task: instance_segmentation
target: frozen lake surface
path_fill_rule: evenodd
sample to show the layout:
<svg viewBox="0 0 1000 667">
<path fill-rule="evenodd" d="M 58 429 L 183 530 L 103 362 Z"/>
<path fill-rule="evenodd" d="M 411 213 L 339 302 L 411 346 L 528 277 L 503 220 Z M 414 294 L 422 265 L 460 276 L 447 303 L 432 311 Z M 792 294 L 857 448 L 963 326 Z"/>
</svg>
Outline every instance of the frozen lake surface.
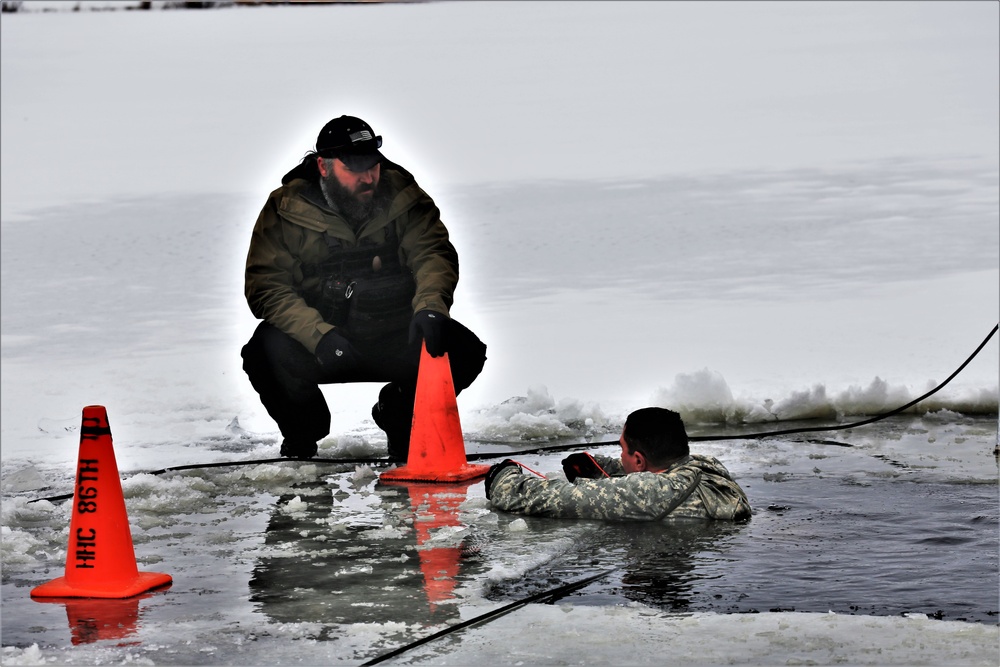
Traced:
<svg viewBox="0 0 1000 667">
<path fill-rule="evenodd" d="M 485 373 L 457 401 L 472 456 L 564 443 L 607 453 L 629 411 L 651 404 L 679 410 L 695 436 L 848 424 L 911 402 L 950 376 L 1000 320 L 999 9 L 995 3 L 744 3 L 556 3 L 540 2 L 248 8 L 208 11 L 3 14 L 2 24 L 2 241 L 0 245 L 3 664 L 356 664 L 544 590 L 610 572 L 549 604 L 538 603 L 404 652 L 394 664 L 855 664 L 996 665 L 1000 659 L 997 479 L 998 344 L 995 336 L 949 385 L 906 413 L 869 426 L 793 436 L 697 442 L 693 448 L 718 457 L 747 491 L 756 514 L 747 525 L 616 525 L 523 518 L 492 511 L 480 483 L 432 488 L 381 485 L 378 465 L 276 462 L 280 437 L 240 369 L 239 349 L 255 327 L 242 296 L 242 271 L 250 230 L 266 194 L 313 143 L 317 128 L 341 112 L 364 116 L 385 138 L 384 153 L 408 168 L 439 204 L 463 263 L 454 313 L 490 346 Z M 170 589 L 127 601 L 34 602 L 29 590 L 64 572 L 70 508 L 54 498 L 72 491 L 82 408 L 95 403 L 108 409 L 139 568 L 173 575 Z M 377 459 L 385 456 L 385 439 L 369 418 L 378 385 L 325 388 L 335 422 L 319 449 L 322 459 Z M 315 50 L 337 29 L 343 52 L 368 54 L 364 67 L 339 70 L 338 85 L 317 85 L 331 68 Z M 535 471 L 559 475 L 561 452 L 517 455 Z M 165 467 L 233 464 L 153 474 Z"/>
</svg>

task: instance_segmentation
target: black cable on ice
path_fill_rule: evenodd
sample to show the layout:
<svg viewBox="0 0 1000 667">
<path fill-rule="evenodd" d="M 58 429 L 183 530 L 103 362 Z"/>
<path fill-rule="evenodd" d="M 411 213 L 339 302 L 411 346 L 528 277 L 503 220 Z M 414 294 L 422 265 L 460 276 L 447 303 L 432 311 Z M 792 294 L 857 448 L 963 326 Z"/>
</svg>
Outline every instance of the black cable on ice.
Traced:
<svg viewBox="0 0 1000 667">
<path fill-rule="evenodd" d="M 362 667 L 377 664 L 424 644 L 447 635 L 472 626 L 484 624 L 516 610 L 530 603 L 542 601 L 552 602 L 569 593 L 606 576 L 615 570 L 610 569 L 572 583 L 567 584 L 535 594 L 463 622 L 451 626 L 429 636 L 415 641 L 363 663 Z"/>
<path fill-rule="evenodd" d="M 998 331 L 1000 324 L 994 326 L 990 332 L 969 357 L 944 381 L 923 395 L 891 411 L 857 422 L 819 427 L 808 427 L 744 434 L 689 436 L 690 441 L 711 441 L 756 439 L 793 434 L 822 432 L 849 429 L 873 423 L 898 414 L 916 405 L 939 391 L 954 379 L 979 353 Z M 618 445 L 618 440 L 609 441 L 542 446 L 524 450 L 467 454 L 467 460 L 486 460 L 528 454 L 563 451 L 585 447 Z M 295 461 L 297 459 L 281 458 L 183 465 L 165 468 L 147 473 L 158 475 L 166 472 L 210 468 L 224 467 Z M 350 465 L 389 465 L 397 462 L 381 458 L 330 459 L 318 458 L 301 459 L 301 461 L 311 463 Z M 66 500 L 72 498 L 74 494 L 70 493 L 51 497 L 34 499 L 29 502 Z M 851 444 L 824 440 L 810 442 L 851 448 Z"/>
</svg>

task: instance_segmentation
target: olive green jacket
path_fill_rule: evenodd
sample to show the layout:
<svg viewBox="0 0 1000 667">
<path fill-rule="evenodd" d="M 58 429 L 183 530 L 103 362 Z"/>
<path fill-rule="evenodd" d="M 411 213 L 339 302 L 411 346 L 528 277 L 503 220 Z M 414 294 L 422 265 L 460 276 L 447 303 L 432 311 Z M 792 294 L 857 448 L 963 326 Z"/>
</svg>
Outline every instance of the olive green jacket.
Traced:
<svg viewBox="0 0 1000 667">
<path fill-rule="evenodd" d="M 505 511 L 556 518 L 573 518 L 618 521 L 656 521 L 670 518 L 735 520 L 750 519 L 751 507 L 744 492 L 718 460 L 710 456 L 690 455 L 661 472 L 638 472 L 625 474 L 620 459 L 601 456 L 593 457 L 610 476 L 594 479 L 578 478 L 572 483 L 564 479 L 545 479 L 522 473 L 519 467 L 509 466 L 500 470 L 491 485 L 490 495 L 493 506 Z"/>
<path fill-rule="evenodd" d="M 436 205 L 405 169 L 383 159 L 378 195 L 387 201 L 381 213 L 355 230 L 340 213 L 327 204 L 318 185 L 318 171 L 308 159 L 283 177 L 283 185 L 271 193 L 255 224 L 246 263 L 245 294 L 252 313 L 288 334 L 314 354 L 321 337 L 335 327 L 323 319 L 319 311 L 309 305 L 321 288 L 322 278 L 317 269 L 331 254 L 324 234 L 339 240 L 344 248 L 353 248 L 367 238 L 380 243 L 386 238 L 388 225 L 396 225 L 401 264 L 412 272 L 417 287 L 412 303 L 413 312 L 426 309 L 448 315 L 458 278 L 458 258 Z"/>
</svg>

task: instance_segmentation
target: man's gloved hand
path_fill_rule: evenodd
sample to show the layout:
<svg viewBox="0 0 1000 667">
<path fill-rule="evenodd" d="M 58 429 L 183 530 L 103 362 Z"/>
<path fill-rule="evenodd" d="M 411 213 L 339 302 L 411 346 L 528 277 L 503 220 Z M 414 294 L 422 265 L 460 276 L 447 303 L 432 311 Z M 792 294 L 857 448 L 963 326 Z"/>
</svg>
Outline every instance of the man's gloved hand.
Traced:
<svg viewBox="0 0 1000 667">
<path fill-rule="evenodd" d="M 574 482 L 578 478 L 598 478 L 607 475 L 588 452 L 572 454 L 562 460 L 562 466 L 567 478 L 570 482 Z"/>
<path fill-rule="evenodd" d="M 323 336 L 316 348 L 316 357 L 325 372 L 331 372 L 350 369 L 355 367 L 359 361 L 359 355 L 351 343 L 334 329 Z"/>
<path fill-rule="evenodd" d="M 520 472 L 520 464 L 510 459 L 506 459 L 500 463 L 491 466 L 485 478 L 485 488 L 486 498 L 490 500 L 491 494 L 491 486 L 500 471 L 511 466 L 517 467 L 519 474 Z"/>
<path fill-rule="evenodd" d="M 433 357 L 440 357 L 446 352 L 445 329 L 448 316 L 434 311 L 425 309 L 414 314 L 409 329 L 409 339 L 410 343 L 416 342 L 422 338 L 425 342 L 428 353 Z"/>
</svg>

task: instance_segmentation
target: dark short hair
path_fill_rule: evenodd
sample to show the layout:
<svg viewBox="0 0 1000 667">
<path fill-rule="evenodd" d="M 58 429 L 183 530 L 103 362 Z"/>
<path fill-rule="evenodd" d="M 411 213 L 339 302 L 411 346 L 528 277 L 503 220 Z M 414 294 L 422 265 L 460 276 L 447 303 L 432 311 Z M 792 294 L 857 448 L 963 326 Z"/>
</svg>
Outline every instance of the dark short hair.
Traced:
<svg viewBox="0 0 1000 667">
<path fill-rule="evenodd" d="M 688 437 L 682 419 L 678 413 L 664 408 L 649 407 L 634 411 L 627 418 L 623 433 L 625 442 L 631 452 L 640 451 L 652 465 L 661 466 L 689 454 Z"/>
</svg>

